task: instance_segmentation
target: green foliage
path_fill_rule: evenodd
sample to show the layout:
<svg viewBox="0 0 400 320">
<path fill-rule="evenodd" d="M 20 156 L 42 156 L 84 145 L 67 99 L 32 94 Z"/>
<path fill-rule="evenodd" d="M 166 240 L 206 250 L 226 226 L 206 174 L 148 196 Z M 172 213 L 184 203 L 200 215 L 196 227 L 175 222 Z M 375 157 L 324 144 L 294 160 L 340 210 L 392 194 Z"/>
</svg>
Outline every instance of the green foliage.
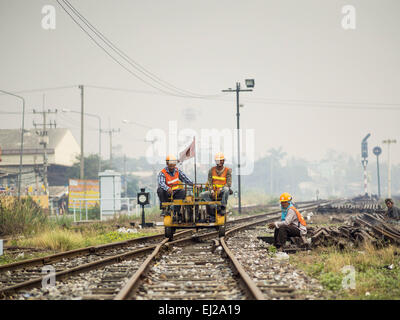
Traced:
<svg viewBox="0 0 400 320">
<path fill-rule="evenodd" d="M 268 247 L 268 251 L 270 254 L 274 254 L 277 253 L 277 248 L 273 245 L 272 245 Z"/>
<path fill-rule="evenodd" d="M 123 241 L 135 238 L 151 235 L 155 233 L 121 233 L 117 231 L 112 231 L 107 233 L 99 235 L 97 239 L 100 243 L 107 243 L 114 242 Z"/>
<path fill-rule="evenodd" d="M 94 154 L 84 157 L 84 174 L 86 179 L 98 179 L 99 156 Z M 80 157 L 78 156 L 75 162 L 72 167 L 68 168 L 66 174 L 68 179 L 79 179 L 80 175 Z M 103 171 L 111 168 L 108 161 L 101 160 L 101 170 Z"/>
<path fill-rule="evenodd" d="M 0 200 L 0 235 L 30 234 L 40 230 L 40 228 L 48 222 L 48 219 L 43 210 L 31 197 L 19 199 L 15 199 L 6 204 L 5 201 Z"/>
<path fill-rule="evenodd" d="M 127 197 L 131 197 L 130 198 L 136 197 L 137 193 L 139 192 L 138 179 L 131 175 L 127 175 L 127 192 Z M 124 194 L 123 195 L 124 198 L 126 195 Z"/>
<path fill-rule="evenodd" d="M 329 290 L 336 291 L 340 290 L 342 285 L 342 281 L 343 275 L 334 273 L 332 272 L 328 272 L 326 273 L 322 273 L 320 276 L 320 281 L 323 286 L 327 289 Z"/>
</svg>

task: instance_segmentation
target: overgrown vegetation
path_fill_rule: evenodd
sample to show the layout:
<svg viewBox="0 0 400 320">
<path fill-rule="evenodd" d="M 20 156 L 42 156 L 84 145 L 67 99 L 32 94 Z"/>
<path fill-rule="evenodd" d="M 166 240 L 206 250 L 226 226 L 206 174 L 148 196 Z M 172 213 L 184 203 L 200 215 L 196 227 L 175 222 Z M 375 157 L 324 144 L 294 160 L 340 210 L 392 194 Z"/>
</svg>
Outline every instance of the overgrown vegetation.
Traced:
<svg viewBox="0 0 400 320">
<path fill-rule="evenodd" d="M 307 274 L 319 280 L 325 289 L 330 290 L 332 299 L 400 299 L 400 249 L 394 246 L 390 246 L 383 248 L 376 248 L 370 244 L 364 244 L 363 248 L 353 249 L 349 248 L 341 251 L 334 247 L 320 248 L 315 249 L 309 252 L 299 252 L 291 256 L 290 261 L 299 268 L 304 270 Z M 347 274 L 345 266 L 354 267 L 355 275 L 355 288 L 344 289 L 342 283 Z"/>
<path fill-rule="evenodd" d="M 58 251 L 65 251 L 90 246 L 113 242 L 126 240 L 138 237 L 150 235 L 162 232 L 156 229 L 146 230 L 138 230 L 134 233 L 121 233 L 116 230 L 120 227 L 132 228 L 131 224 L 132 218 L 125 215 L 117 216 L 105 222 L 96 222 L 77 225 L 73 224 L 73 216 L 66 215 L 49 218 L 43 211 L 31 198 L 17 200 L 19 199 L 4 200 L 0 201 L 0 235 L 9 236 L 25 236 L 20 239 L 11 241 L 11 246 L 26 247 L 33 247 L 45 250 Z M 12 257 L 5 254 L 1 259 L 0 263 L 7 263 L 22 259 L 18 257 Z M 98 214 L 98 208 L 94 208 L 88 211 L 89 218 L 93 218 L 94 215 Z"/>
<path fill-rule="evenodd" d="M 18 240 L 16 244 L 22 247 L 35 247 L 57 251 L 66 251 L 75 249 L 85 247 L 126 240 L 139 237 L 155 234 L 156 232 L 121 233 L 117 231 L 112 231 L 102 232 L 93 228 L 84 229 L 81 231 L 78 229 L 73 229 L 71 230 L 58 228 L 53 230 L 51 229 L 46 230 L 35 236 L 30 238 Z M 103 225 L 103 230 L 105 229 Z"/>
<path fill-rule="evenodd" d="M 41 207 L 34 202 L 31 197 L 20 199 L 21 200 L 8 198 L 8 200 L 0 199 L 0 235 L 10 235 L 21 234 L 28 235 L 36 232 L 40 230 L 42 226 L 48 223 L 48 218 L 43 211 Z"/>
</svg>

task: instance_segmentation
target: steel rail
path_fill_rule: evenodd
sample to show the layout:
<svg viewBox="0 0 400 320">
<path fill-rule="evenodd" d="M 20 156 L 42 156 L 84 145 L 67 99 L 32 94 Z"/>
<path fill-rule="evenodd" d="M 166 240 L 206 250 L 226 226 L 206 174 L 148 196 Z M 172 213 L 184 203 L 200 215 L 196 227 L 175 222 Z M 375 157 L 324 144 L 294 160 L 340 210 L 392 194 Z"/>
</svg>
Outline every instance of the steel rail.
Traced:
<svg viewBox="0 0 400 320">
<path fill-rule="evenodd" d="M 123 241 L 100 245 L 76 249 L 54 254 L 42 257 L 25 260 L 3 265 L 0 265 L 0 272 L 15 270 L 19 268 L 35 266 L 40 265 L 45 265 L 50 263 L 59 261 L 65 258 L 70 258 L 88 254 L 92 254 L 104 250 L 117 247 L 121 247 L 129 245 L 134 243 L 147 241 L 151 240 L 162 239 L 164 238 L 164 233 L 154 235 L 131 239 Z M 279 213 L 279 210 L 268 213 L 264 213 L 255 215 L 248 217 L 244 217 L 231 221 L 227 221 L 228 224 L 232 224 L 258 218 L 261 216 L 267 216 Z M 188 233 L 192 231 L 190 230 L 178 232 L 176 235 L 181 234 L 186 232 Z M 307 209 L 307 207 L 302 207 L 302 209 Z"/>
<path fill-rule="evenodd" d="M 153 259 L 157 256 L 160 251 L 161 247 L 164 246 L 168 239 L 166 239 L 156 246 L 152 253 L 145 261 L 135 273 L 128 281 L 126 284 L 120 291 L 114 299 L 115 300 L 123 300 L 127 298 L 132 291 L 136 288 L 139 283 L 139 279 L 145 274 L 149 267 Z"/>
<path fill-rule="evenodd" d="M 128 259 L 147 252 L 153 250 L 158 244 L 154 244 L 146 247 L 133 250 L 129 251 L 125 253 L 115 255 L 92 262 L 88 263 L 69 269 L 57 272 L 54 275 L 56 279 L 63 279 L 67 278 L 72 275 L 91 270 Z M 11 286 L 0 288 L 0 296 L 6 296 L 16 292 L 22 289 L 28 289 L 40 286 L 43 280 L 47 279 L 47 276 L 38 276 L 37 278 L 26 281 L 21 282 Z M 193 230 L 187 230 L 179 233 L 180 236 L 190 232 Z"/>
<path fill-rule="evenodd" d="M 143 248 L 138 249 L 99 260 L 81 265 L 70 269 L 54 273 L 55 279 L 64 279 L 74 274 L 77 274 L 85 271 L 89 271 L 95 269 L 99 267 L 104 266 L 125 260 L 153 250 L 157 245 L 150 245 L 150 246 Z M 44 276 L 16 284 L 15 285 L 3 288 L 0 288 L 0 295 L 6 296 L 16 292 L 22 289 L 28 289 L 42 285 L 42 281 L 46 280 L 48 276 Z"/>
<path fill-rule="evenodd" d="M 140 279 L 143 278 L 149 269 L 151 262 L 157 257 L 161 250 L 162 246 L 166 246 L 167 248 L 175 244 L 183 244 L 206 239 L 210 237 L 214 237 L 218 235 L 218 231 L 215 231 L 200 235 L 195 235 L 167 243 L 167 239 L 156 247 L 151 255 L 146 260 L 133 276 L 127 282 L 114 299 L 115 300 L 124 300 L 129 298 L 138 287 L 140 282 Z M 254 282 L 245 271 L 228 247 L 225 242 L 225 237 L 221 237 L 220 242 L 231 263 L 231 264 L 240 276 L 245 288 L 253 299 L 260 300 L 265 299 L 264 295 Z M 270 216 L 281 212 L 277 211 L 273 213 L 268 213 L 269 216 L 228 230 L 226 234 L 227 235 L 240 230 L 270 221 L 278 217 L 279 216 Z M 259 215 L 256 217 L 247 217 L 248 219 L 257 218 L 263 215 Z M 314 204 L 306 207 L 308 208 L 318 206 Z"/>
<path fill-rule="evenodd" d="M 4 265 L 0 265 L 0 272 L 8 271 L 13 270 L 20 268 L 41 265 L 45 265 L 54 262 L 59 261 L 65 258 L 69 258 L 88 254 L 92 254 L 101 251 L 117 247 L 122 247 L 130 245 L 136 243 L 154 240 L 161 239 L 165 238 L 164 233 L 154 235 L 137 238 L 116 242 L 100 245 L 76 249 L 50 255 L 43 257 L 20 261 Z M 179 235 L 190 232 L 193 230 L 185 230 L 176 234 Z"/>
<path fill-rule="evenodd" d="M 55 273 L 55 279 L 64 279 L 72 275 L 124 260 L 147 252 L 153 250 L 152 254 L 150 255 L 135 274 L 131 278 L 117 296 L 116 299 L 126 299 L 132 290 L 136 288 L 139 279 L 145 272 L 153 259 L 157 256 L 164 245 L 168 247 L 176 243 L 181 243 L 190 242 L 217 235 L 219 231 L 215 231 L 202 235 L 197 235 L 177 240 L 167 243 L 168 239 L 164 239 L 160 244 L 134 250 L 96 261 L 88 263 L 66 270 Z M 133 242 L 143 241 L 145 239 L 153 239 L 164 235 L 157 235 L 133 239 L 116 243 L 97 246 L 74 250 L 42 258 L 32 259 L 28 263 L 44 264 L 50 262 L 51 258 L 59 260 L 66 256 L 73 255 L 78 255 L 82 252 L 94 252 L 111 247 L 120 246 L 124 246 Z M 0 296 L 6 296 L 23 289 L 27 289 L 39 286 L 46 278 L 45 276 L 22 282 L 5 288 L 0 288 Z M 233 232 L 275 219 L 277 217 L 266 217 L 250 223 L 242 225 L 227 231 L 227 235 Z M 12 265 L 16 265 L 20 266 L 23 262 L 3 266 L 3 270 Z M 257 298 L 260 293 L 256 293 L 252 288 L 252 295 Z M 192 232 L 192 230 L 187 230 L 179 233 L 179 235 Z M 237 260 L 234 264 L 238 264 Z M 272 215 L 272 212 L 267 215 Z M 255 296 L 253 292 L 257 294 Z"/>
<path fill-rule="evenodd" d="M 220 237 L 220 243 L 222 246 L 226 254 L 234 268 L 239 275 L 247 290 L 255 300 L 264 300 L 265 298 L 264 294 L 261 291 L 257 286 L 256 284 L 250 277 L 236 258 L 229 248 L 228 248 L 226 243 L 224 237 Z"/>
</svg>

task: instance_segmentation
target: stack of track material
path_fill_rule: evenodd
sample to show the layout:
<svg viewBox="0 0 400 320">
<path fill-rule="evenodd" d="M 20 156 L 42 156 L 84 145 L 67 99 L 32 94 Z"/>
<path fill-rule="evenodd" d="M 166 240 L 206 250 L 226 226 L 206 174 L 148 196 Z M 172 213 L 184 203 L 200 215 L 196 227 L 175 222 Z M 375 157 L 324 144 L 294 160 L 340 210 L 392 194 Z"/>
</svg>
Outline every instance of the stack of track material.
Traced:
<svg viewBox="0 0 400 320">
<path fill-rule="evenodd" d="M 327 246 L 334 245 L 341 249 L 350 246 L 357 246 L 365 241 L 369 241 L 373 244 L 376 244 L 377 239 L 374 236 L 374 234 L 364 228 L 357 227 L 345 225 L 338 227 L 330 227 L 308 228 L 308 236 L 311 236 L 311 247 L 313 248 L 321 246 Z"/>
<path fill-rule="evenodd" d="M 385 211 L 383 207 L 379 203 L 363 202 L 349 202 L 347 203 L 335 204 L 317 208 L 316 212 L 320 214 L 344 213 L 356 214 L 363 213 L 384 213 Z"/>
<path fill-rule="evenodd" d="M 307 236 L 311 238 L 311 247 L 313 248 L 323 246 L 335 245 L 342 249 L 348 246 L 358 246 L 366 241 L 370 242 L 374 245 L 382 245 L 387 243 L 400 244 L 400 231 L 383 219 L 383 215 L 376 214 L 362 214 L 354 217 L 344 225 L 337 227 L 309 227 Z"/>
</svg>

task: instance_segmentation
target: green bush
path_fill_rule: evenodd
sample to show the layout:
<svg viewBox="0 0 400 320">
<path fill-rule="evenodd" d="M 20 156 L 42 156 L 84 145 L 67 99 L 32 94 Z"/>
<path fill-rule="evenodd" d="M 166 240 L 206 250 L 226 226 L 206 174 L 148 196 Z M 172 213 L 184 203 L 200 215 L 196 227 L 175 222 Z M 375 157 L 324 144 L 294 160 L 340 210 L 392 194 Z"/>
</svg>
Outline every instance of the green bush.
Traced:
<svg viewBox="0 0 400 320">
<path fill-rule="evenodd" d="M 340 274 L 336 274 L 332 272 L 329 272 L 321 274 L 320 281 L 323 286 L 329 290 L 336 291 L 341 289 L 342 280 L 342 276 Z"/>
<path fill-rule="evenodd" d="M 15 199 L 7 203 L 6 203 L 0 199 L 0 235 L 6 235 L 23 234 L 27 235 L 35 232 L 41 229 L 48 221 L 47 217 L 40 206 L 29 197 L 19 200 Z"/>
</svg>

